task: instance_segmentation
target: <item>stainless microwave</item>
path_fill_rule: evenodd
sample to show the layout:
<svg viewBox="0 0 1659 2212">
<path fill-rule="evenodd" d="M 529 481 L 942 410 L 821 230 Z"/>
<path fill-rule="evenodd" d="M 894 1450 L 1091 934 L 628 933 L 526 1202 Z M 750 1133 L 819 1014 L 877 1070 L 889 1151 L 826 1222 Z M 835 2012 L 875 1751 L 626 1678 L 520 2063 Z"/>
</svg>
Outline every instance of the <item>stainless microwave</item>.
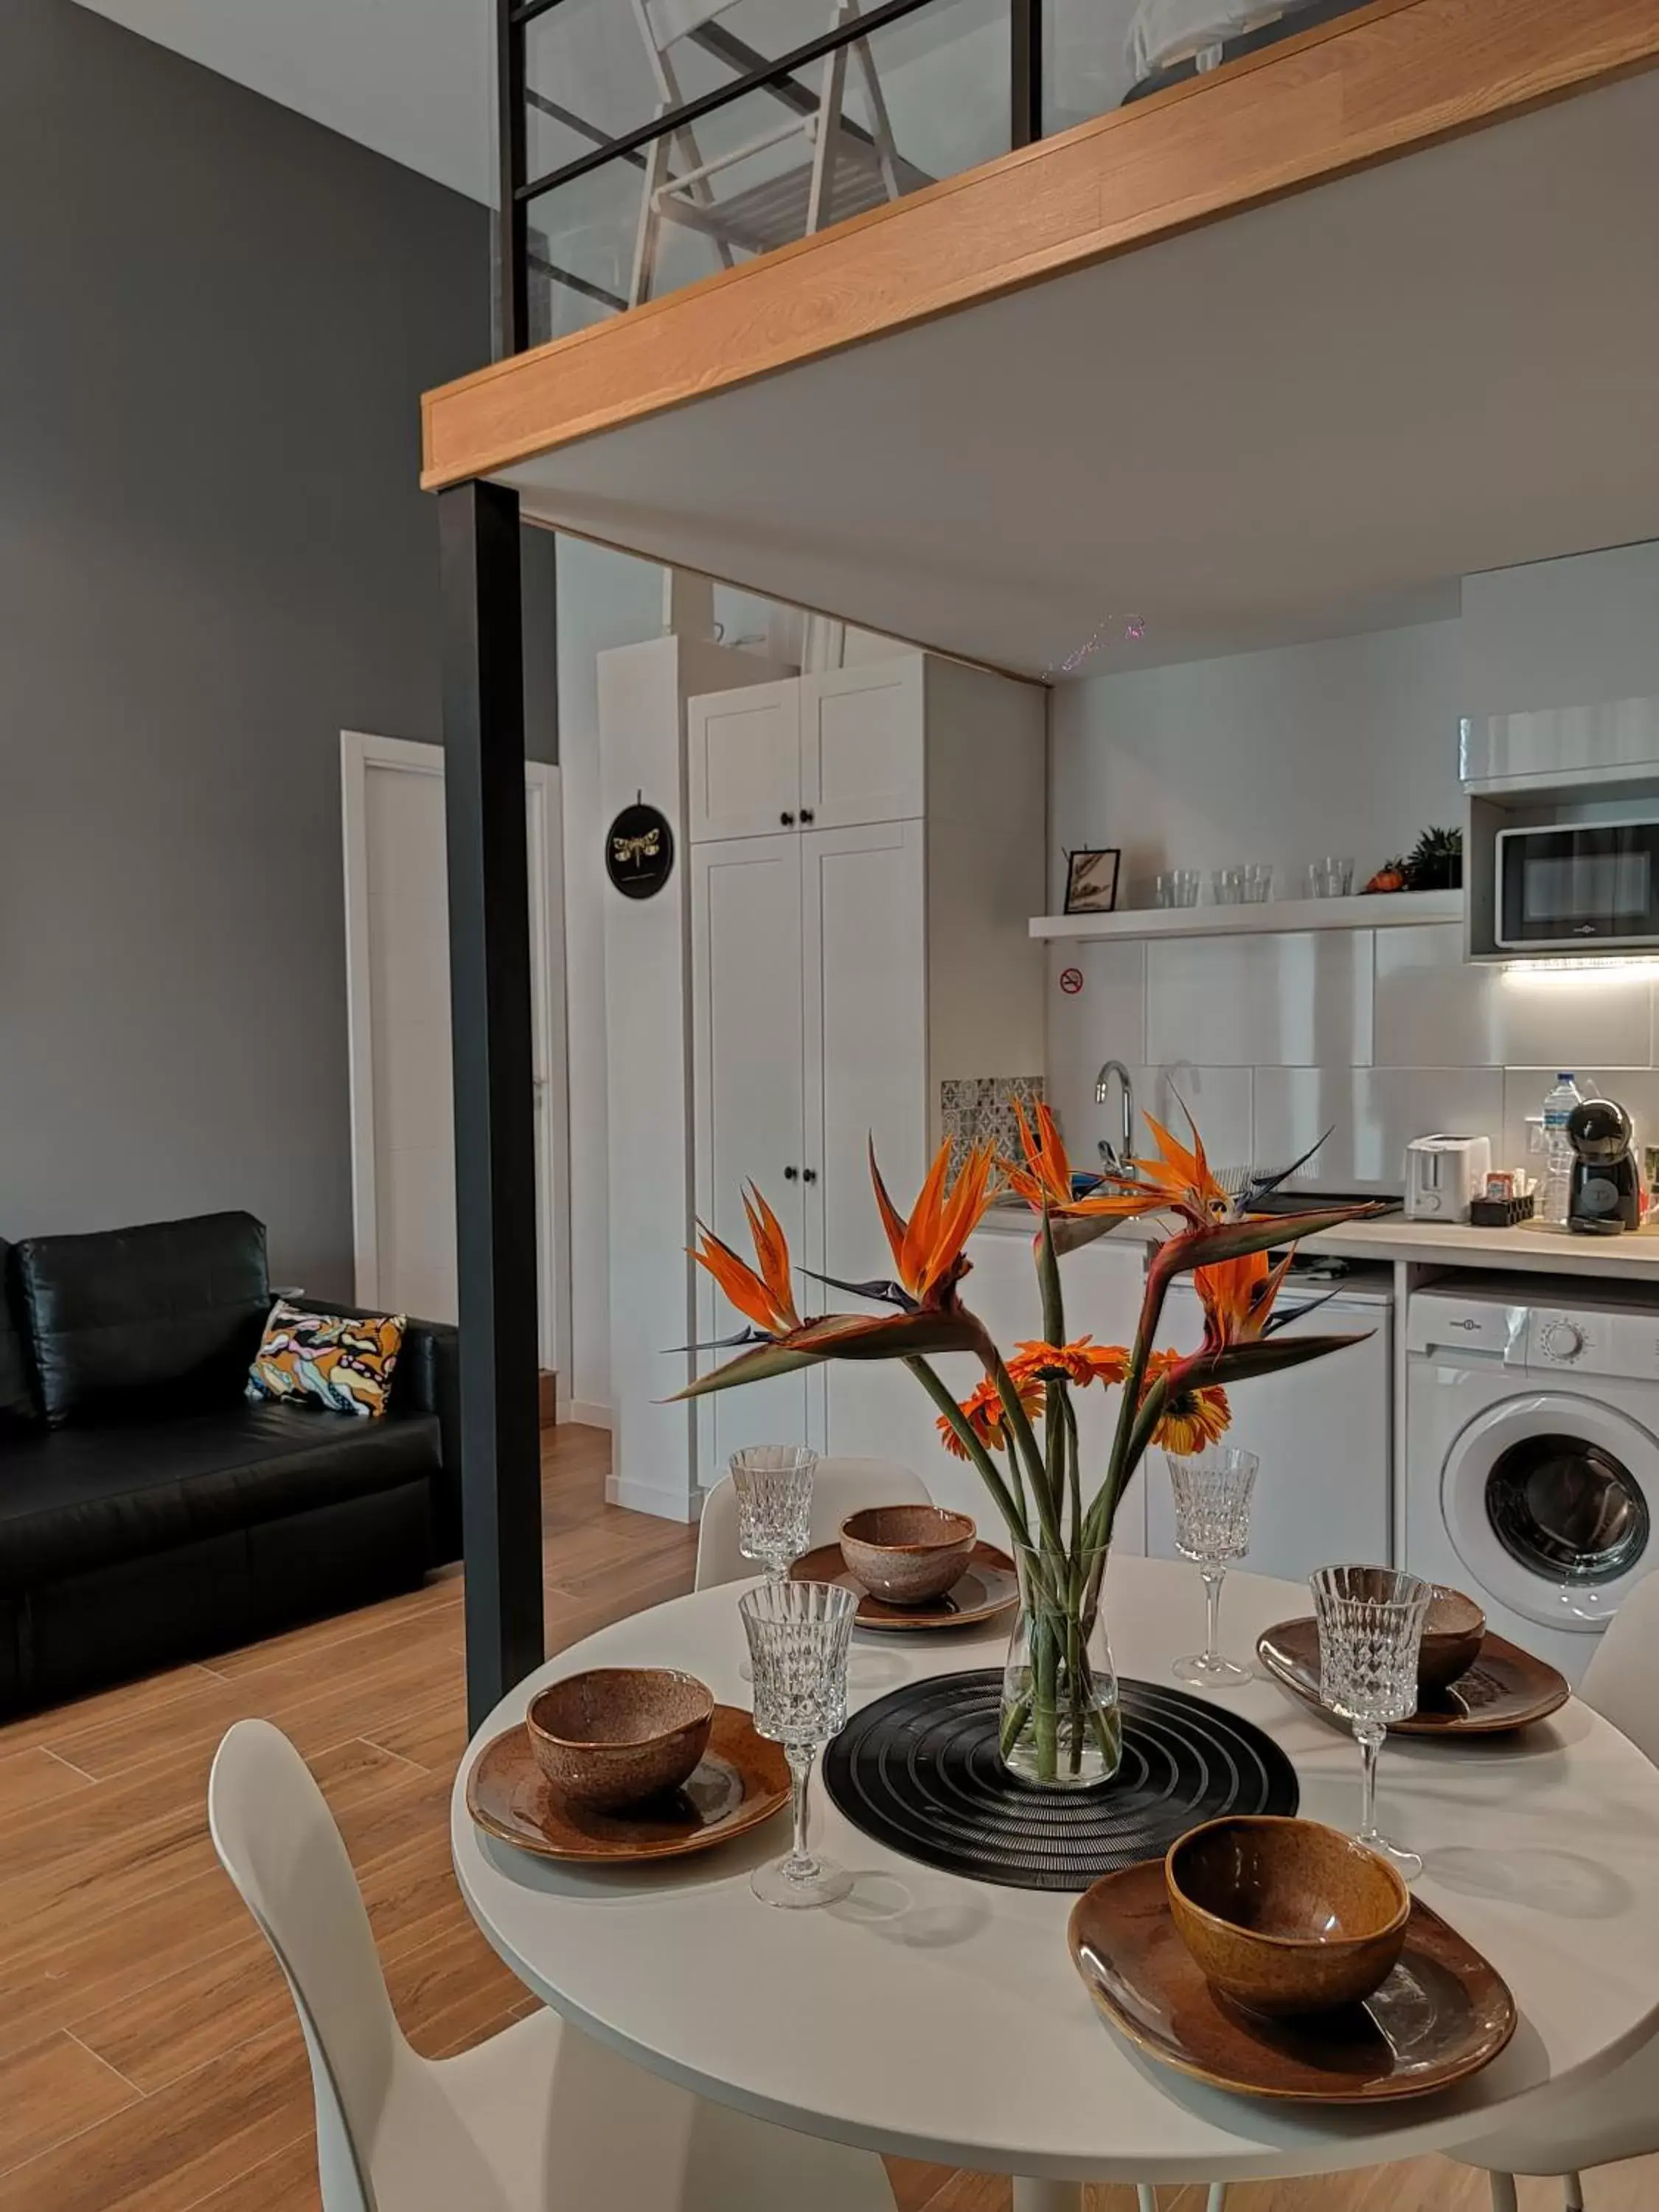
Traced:
<svg viewBox="0 0 1659 2212">
<path fill-rule="evenodd" d="M 1495 941 L 1504 951 L 1582 945 L 1594 950 L 1659 946 L 1659 817 L 1505 830 L 1496 835 Z"/>
</svg>

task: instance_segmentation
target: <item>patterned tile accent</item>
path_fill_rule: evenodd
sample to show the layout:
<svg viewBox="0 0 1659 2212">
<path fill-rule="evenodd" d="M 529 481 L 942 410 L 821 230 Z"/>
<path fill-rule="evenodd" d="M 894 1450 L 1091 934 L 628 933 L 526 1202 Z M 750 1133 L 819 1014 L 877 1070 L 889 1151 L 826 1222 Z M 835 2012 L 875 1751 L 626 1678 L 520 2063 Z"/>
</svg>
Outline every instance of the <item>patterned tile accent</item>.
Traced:
<svg viewBox="0 0 1659 2212">
<path fill-rule="evenodd" d="M 953 1171 L 975 1145 L 989 1141 L 1000 1154 L 1018 1157 L 1018 1135 L 1015 1103 L 1024 1104 L 1029 1118 L 1032 1106 L 1044 1097 L 1044 1078 L 1036 1076 L 947 1079 L 940 1082 L 941 1127 L 943 1134 L 951 1140 Z"/>
</svg>

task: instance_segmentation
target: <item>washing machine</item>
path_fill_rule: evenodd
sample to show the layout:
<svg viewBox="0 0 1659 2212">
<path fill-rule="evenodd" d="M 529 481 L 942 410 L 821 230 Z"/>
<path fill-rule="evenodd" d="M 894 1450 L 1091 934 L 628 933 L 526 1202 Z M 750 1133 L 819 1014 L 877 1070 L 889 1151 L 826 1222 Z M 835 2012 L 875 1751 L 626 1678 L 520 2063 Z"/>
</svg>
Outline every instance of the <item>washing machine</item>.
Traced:
<svg viewBox="0 0 1659 2212">
<path fill-rule="evenodd" d="M 1659 1558 L 1659 1290 L 1612 1281 L 1471 1273 L 1443 1277 L 1411 1296 L 1407 1308 L 1404 1565 L 1425 1578 L 1460 1587 L 1484 1605 L 1492 1628 L 1577 1679 L 1622 1598 Z"/>
</svg>

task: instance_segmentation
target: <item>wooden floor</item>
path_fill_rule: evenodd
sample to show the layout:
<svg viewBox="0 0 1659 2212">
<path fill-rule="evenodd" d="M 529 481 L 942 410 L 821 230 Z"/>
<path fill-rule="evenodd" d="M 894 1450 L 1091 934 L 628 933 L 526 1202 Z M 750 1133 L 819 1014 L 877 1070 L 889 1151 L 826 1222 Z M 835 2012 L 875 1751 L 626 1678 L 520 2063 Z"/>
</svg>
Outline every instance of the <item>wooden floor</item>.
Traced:
<svg viewBox="0 0 1659 2212">
<path fill-rule="evenodd" d="M 0 1729 L 0 2212 L 317 2212 L 309 2087 L 299 2031 L 274 1965 L 214 1857 L 204 1825 L 204 1784 L 215 1745 L 234 1718 L 268 1717 L 290 1734 L 324 1786 L 361 1877 L 397 2010 L 417 2049 L 441 2056 L 499 2030 L 532 2002 L 484 1945 L 462 1905 L 449 1868 L 446 1807 L 465 1740 L 460 1581 L 453 1575 L 416 1594 Z M 549 1648 L 690 1586 L 691 1532 L 605 1504 L 607 1436 L 570 1426 L 549 1434 L 544 1501 Z M 1237 2188 L 1228 2212 L 1475 2212 L 1486 2203 L 1485 2182 L 1436 2160 L 1338 2179 Z M 1006 2182 L 894 2162 L 898 2212 L 1007 2212 Z M 1593 2176 L 1586 2197 L 1592 2212 L 1634 2212 L 1659 2202 L 1659 2160 Z M 1203 2191 L 1165 2191 L 1163 2212 L 1200 2212 Z M 1559 2204 L 1553 2184 L 1523 2185 L 1524 2212 Z M 1100 2191 L 1094 2212 L 1132 2212 L 1131 2192 Z"/>
</svg>

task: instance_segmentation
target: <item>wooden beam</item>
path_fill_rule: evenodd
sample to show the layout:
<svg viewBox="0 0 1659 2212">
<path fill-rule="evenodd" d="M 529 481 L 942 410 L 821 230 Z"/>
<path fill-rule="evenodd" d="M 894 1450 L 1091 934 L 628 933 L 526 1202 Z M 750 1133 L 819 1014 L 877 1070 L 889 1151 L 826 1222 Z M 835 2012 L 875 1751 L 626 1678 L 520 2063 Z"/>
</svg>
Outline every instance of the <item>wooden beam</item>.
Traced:
<svg viewBox="0 0 1659 2212">
<path fill-rule="evenodd" d="M 926 190 L 623 314 L 428 392 L 423 398 L 423 486 L 434 489 L 495 472 L 550 450 L 1072 270 L 1659 63 L 1659 0 L 1377 0 L 1374 6 Z"/>
</svg>

